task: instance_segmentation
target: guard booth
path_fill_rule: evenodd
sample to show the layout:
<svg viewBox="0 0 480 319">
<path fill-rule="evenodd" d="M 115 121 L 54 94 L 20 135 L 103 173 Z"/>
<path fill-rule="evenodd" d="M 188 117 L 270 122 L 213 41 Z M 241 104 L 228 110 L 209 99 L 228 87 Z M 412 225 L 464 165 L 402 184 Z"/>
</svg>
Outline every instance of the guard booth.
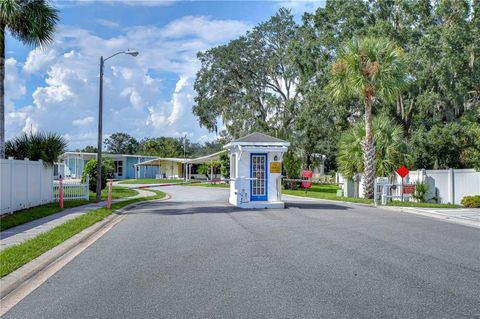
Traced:
<svg viewBox="0 0 480 319">
<path fill-rule="evenodd" d="M 229 151 L 230 157 L 230 179 L 231 177 L 229 202 L 234 205 L 243 208 L 284 208 L 285 206 L 281 199 L 281 171 L 283 154 L 286 152 L 290 143 L 280 139 L 260 133 L 253 133 L 239 139 L 235 140 L 223 147 Z"/>
</svg>

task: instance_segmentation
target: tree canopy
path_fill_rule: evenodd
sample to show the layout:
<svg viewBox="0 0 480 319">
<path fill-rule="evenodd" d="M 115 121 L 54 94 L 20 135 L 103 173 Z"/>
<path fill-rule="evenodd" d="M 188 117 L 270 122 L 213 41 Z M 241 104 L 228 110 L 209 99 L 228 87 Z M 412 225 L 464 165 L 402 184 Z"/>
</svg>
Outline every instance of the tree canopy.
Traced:
<svg viewBox="0 0 480 319">
<path fill-rule="evenodd" d="M 356 86 L 357 92 L 351 92 L 352 84 L 328 86 L 332 79 L 332 65 L 338 60 L 347 44 L 366 38 L 390 43 L 398 49 L 391 51 L 403 57 L 405 76 L 401 91 L 391 91 L 391 84 L 381 88 L 372 110 L 374 118 L 381 115 L 401 126 L 411 159 L 409 168 L 479 167 L 480 147 L 478 143 L 480 94 L 480 2 L 476 0 L 405 0 L 385 1 L 352 0 L 348 1 L 329 1 L 313 13 L 305 13 L 300 24 L 296 22 L 288 10 L 282 9 L 267 21 L 258 25 L 244 35 L 226 44 L 197 54 L 202 65 L 195 83 L 197 94 L 193 111 L 202 125 L 213 131 L 217 130 L 220 123 L 225 127 L 224 135 L 228 140 L 255 131 L 261 131 L 289 140 L 304 168 L 309 166 L 312 152 L 326 155 L 326 170 L 336 169 L 340 133 L 356 125 L 364 115 L 364 102 L 358 98 L 364 88 Z M 341 99 L 331 99 L 332 95 L 341 93 Z M 337 71 L 342 69 L 342 64 L 336 64 Z"/>
</svg>

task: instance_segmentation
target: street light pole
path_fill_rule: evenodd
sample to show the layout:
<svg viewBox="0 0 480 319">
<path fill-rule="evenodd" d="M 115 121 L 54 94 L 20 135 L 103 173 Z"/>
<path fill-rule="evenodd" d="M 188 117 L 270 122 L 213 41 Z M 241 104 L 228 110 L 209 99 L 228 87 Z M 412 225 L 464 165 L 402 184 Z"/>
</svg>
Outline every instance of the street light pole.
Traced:
<svg viewBox="0 0 480 319">
<path fill-rule="evenodd" d="M 101 200 L 101 174 L 102 166 L 101 162 L 102 150 L 102 123 L 103 101 L 103 80 L 104 60 L 102 55 L 100 58 L 100 68 L 99 91 L 99 101 L 98 130 L 97 153 L 97 165 L 96 188 L 96 200 L 99 201 Z"/>
<path fill-rule="evenodd" d="M 104 59 L 102 55 L 100 58 L 100 65 L 99 88 L 99 101 L 98 132 L 97 155 L 97 166 L 96 189 L 96 200 L 99 201 L 101 200 L 101 186 L 102 166 L 101 162 L 102 152 L 102 123 L 103 101 L 103 84 L 104 64 L 107 60 L 117 55 L 122 54 L 126 54 L 130 55 L 134 57 L 140 53 L 138 51 L 130 50 L 118 52 Z"/>
</svg>

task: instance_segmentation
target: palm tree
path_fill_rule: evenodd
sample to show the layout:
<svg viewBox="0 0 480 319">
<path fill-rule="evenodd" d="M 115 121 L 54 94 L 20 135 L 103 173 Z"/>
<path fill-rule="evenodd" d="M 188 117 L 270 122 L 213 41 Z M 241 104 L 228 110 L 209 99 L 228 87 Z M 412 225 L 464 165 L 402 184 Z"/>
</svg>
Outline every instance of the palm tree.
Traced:
<svg viewBox="0 0 480 319">
<path fill-rule="evenodd" d="M 5 66 L 5 35 L 7 30 L 17 39 L 29 45 L 36 47 L 42 47 L 48 44 L 53 40 L 53 36 L 56 24 L 58 20 L 58 11 L 45 0 L 1 0 L 0 3 L 0 157 L 2 160 L 5 156 L 5 115 L 4 94 Z"/>
<path fill-rule="evenodd" d="M 393 120 L 384 115 L 374 117 L 372 124 L 374 145 L 376 150 L 375 163 L 375 174 L 378 176 L 387 176 L 394 172 L 397 167 L 410 161 L 410 157 L 408 154 L 406 141 L 403 128 Z M 337 162 L 339 171 L 346 177 L 351 178 L 357 173 L 364 171 L 363 151 L 361 145 L 365 137 L 365 122 L 357 122 L 354 126 L 342 133 L 338 145 Z"/>
<path fill-rule="evenodd" d="M 37 133 L 25 133 L 10 140 L 5 144 L 6 155 L 14 157 L 16 159 L 20 159 L 28 158 L 31 160 L 43 160 L 45 165 L 52 165 L 57 162 L 60 155 L 66 151 L 67 143 L 64 137 L 55 133 L 43 133 L 39 132 Z"/>
<path fill-rule="evenodd" d="M 347 98 L 358 98 L 364 103 L 365 137 L 361 144 L 364 164 L 365 198 L 373 198 L 375 172 L 375 148 L 373 140 L 372 123 L 372 108 L 375 103 L 380 100 L 388 103 L 394 101 L 397 95 L 400 94 L 405 82 L 406 74 L 406 68 L 403 51 L 385 38 L 368 38 L 355 39 L 339 52 L 338 57 L 331 69 L 331 78 L 327 88 L 334 100 L 341 101 Z"/>
</svg>

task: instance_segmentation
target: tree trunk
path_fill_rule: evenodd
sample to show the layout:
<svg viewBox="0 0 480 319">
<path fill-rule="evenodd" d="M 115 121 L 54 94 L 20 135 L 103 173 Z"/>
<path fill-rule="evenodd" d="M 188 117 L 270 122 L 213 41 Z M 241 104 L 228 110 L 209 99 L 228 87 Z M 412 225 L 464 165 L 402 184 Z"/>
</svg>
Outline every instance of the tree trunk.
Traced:
<svg viewBox="0 0 480 319">
<path fill-rule="evenodd" d="M 365 126 L 366 138 L 362 146 L 363 150 L 364 162 L 364 184 L 365 188 L 364 195 L 365 198 L 373 198 L 374 192 L 375 168 L 375 148 L 373 140 L 372 123 L 372 101 L 371 97 L 366 97 L 364 102 L 365 106 Z"/>
<path fill-rule="evenodd" d="M 5 159 L 5 110 L 4 97 L 5 91 L 4 87 L 5 73 L 5 25 L 1 25 L 0 28 L 0 159 Z"/>
</svg>

